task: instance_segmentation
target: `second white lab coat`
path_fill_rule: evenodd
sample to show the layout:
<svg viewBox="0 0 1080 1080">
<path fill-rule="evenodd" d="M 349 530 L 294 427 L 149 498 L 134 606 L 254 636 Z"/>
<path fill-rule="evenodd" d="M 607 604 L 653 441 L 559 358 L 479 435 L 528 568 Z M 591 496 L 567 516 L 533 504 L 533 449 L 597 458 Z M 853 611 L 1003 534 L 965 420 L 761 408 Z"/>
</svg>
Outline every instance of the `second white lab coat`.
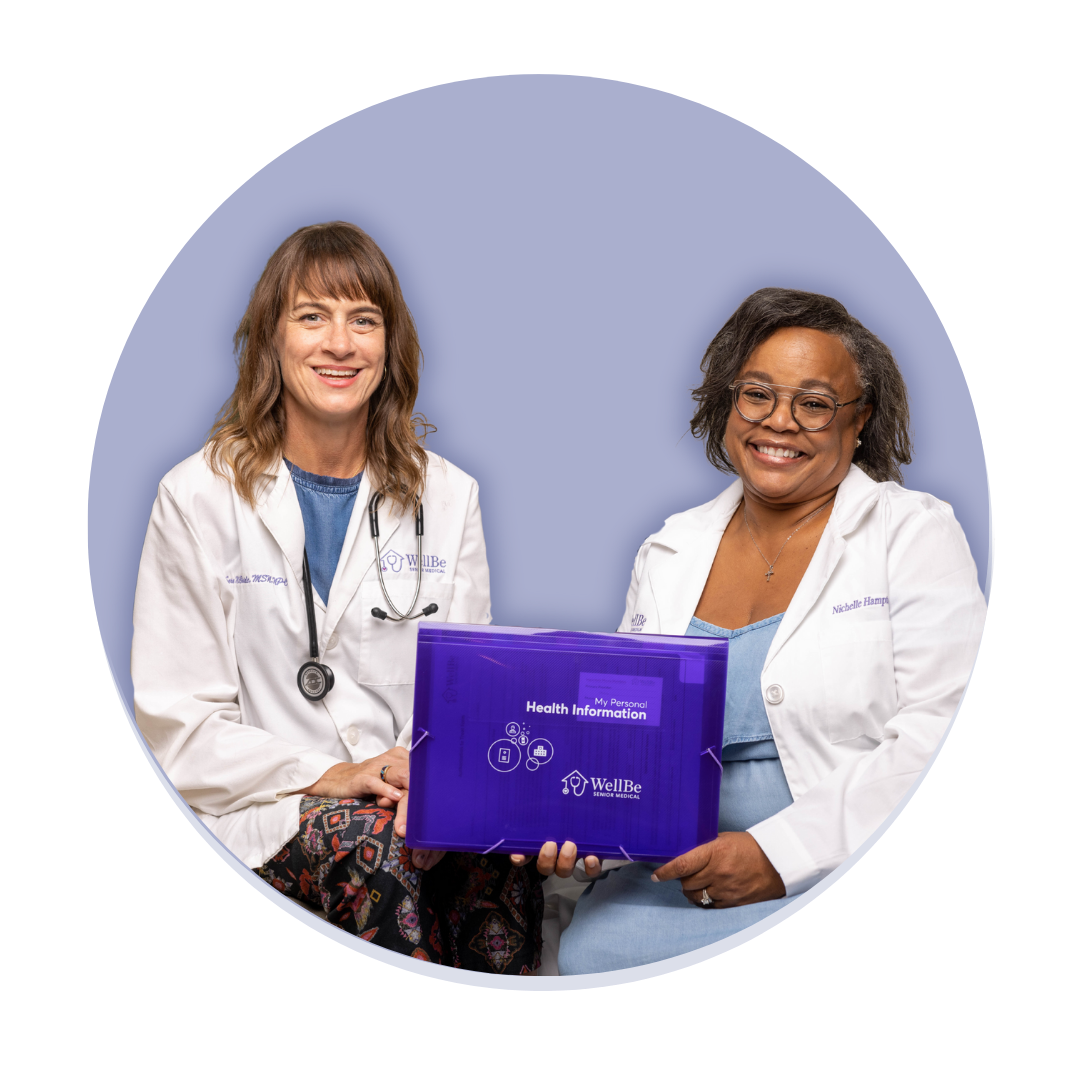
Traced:
<svg viewBox="0 0 1080 1080">
<path fill-rule="evenodd" d="M 966 539 L 948 504 L 892 483 L 875 483 L 853 464 L 841 485 L 819 545 L 776 632 L 761 675 L 761 695 L 794 803 L 749 830 L 781 876 L 789 895 L 808 889 L 845 860 L 886 818 L 928 762 L 954 714 L 972 670 L 984 623 L 985 605 Z M 698 604 L 722 536 L 743 495 L 738 479 L 712 502 L 673 516 L 640 547 L 619 631 L 683 635 Z"/>
<path fill-rule="evenodd" d="M 297 833 L 301 795 L 289 795 L 311 784 L 340 761 L 359 762 L 409 742 L 418 621 L 398 623 L 373 618 L 372 607 L 387 607 L 379 586 L 366 510 L 372 489 L 364 474 L 326 604 L 314 595 L 321 658 L 335 673 L 335 686 L 321 702 L 308 702 L 297 689 L 297 670 L 308 658 L 308 634 L 301 574 L 305 536 L 301 510 L 288 468 L 280 462 L 253 508 L 238 496 L 231 484 L 210 472 L 201 452 L 174 467 L 161 482 L 145 539 L 135 600 L 132 665 L 137 723 L 170 780 L 217 837 L 251 868 L 260 866 Z M 439 607 L 430 622 L 490 623 L 489 578 L 476 481 L 443 459 L 429 454 L 425 494 L 424 566 L 417 610 L 434 601 Z M 409 606 L 416 579 L 413 515 L 402 516 L 384 501 L 379 514 L 386 587 L 400 609 Z"/>
</svg>

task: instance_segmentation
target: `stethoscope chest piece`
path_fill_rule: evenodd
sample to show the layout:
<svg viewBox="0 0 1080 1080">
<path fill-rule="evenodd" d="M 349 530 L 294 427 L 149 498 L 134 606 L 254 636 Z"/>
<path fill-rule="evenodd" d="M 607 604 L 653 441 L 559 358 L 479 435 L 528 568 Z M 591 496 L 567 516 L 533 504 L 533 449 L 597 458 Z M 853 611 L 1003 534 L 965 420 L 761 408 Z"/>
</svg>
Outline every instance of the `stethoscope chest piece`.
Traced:
<svg viewBox="0 0 1080 1080">
<path fill-rule="evenodd" d="M 334 674 L 328 665 L 322 664 L 315 660 L 310 660 L 301 666 L 298 672 L 297 681 L 300 692 L 308 701 L 315 702 L 322 700 L 334 686 Z"/>
<path fill-rule="evenodd" d="M 303 559 L 302 579 L 309 636 L 309 651 L 310 659 L 299 668 L 297 678 L 297 685 L 304 698 L 313 703 L 322 700 L 334 686 L 334 675 L 330 667 L 319 662 L 319 652 L 315 621 L 313 595 L 308 560 L 305 547 Z"/>
</svg>

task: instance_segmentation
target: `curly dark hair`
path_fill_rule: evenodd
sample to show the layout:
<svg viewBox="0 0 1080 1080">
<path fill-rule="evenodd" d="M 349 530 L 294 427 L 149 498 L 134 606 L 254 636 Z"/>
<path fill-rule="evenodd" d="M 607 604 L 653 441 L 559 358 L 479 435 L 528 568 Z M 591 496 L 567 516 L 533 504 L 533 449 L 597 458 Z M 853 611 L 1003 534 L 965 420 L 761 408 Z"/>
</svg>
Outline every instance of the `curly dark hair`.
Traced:
<svg viewBox="0 0 1080 1080">
<path fill-rule="evenodd" d="M 700 365 L 705 378 L 692 395 L 698 407 L 689 427 L 694 437 L 704 439 L 707 458 L 719 471 L 734 471 L 724 446 L 726 428 L 733 406 L 733 392 L 729 389 L 753 351 L 775 332 L 786 327 L 812 328 L 838 337 L 855 362 L 862 392 L 859 405 L 870 403 L 874 408 L 860 435 L 861 443 L 854 453 L 854 462 L 875 481 L 903 481 L 900 466 L 911 462 L 913 452 L 908 429 L 909 409 L 905 383 L 890 349 L 856 319 L 836 300 L 824 295 L 783 288 L 762 288 L 745 299 L 710 343 Z"/>
</svg>

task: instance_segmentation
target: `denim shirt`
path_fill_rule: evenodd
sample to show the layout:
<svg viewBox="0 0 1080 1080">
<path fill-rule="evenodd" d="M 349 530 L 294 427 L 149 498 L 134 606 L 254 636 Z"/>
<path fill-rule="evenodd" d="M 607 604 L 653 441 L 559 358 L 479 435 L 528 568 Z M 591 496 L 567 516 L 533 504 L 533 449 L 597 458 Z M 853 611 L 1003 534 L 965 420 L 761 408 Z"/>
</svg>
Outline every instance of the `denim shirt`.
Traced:
<svg viewBox="0 0 1080 1080">
<path fill-rule="evenodd" d="M 305 544 L 313 588 L 326 605 L 363 473 L 346 479 L 316 475 L 305 472 L 286 460 L 285 464 L 290 470 L 304 522 Z"/>
<path fill-rule="evenodd" d="M 766 657 L 783 615 L 783 613 L 736 630 L 717 627 L 693 617 L 686 631 L 687 636 L 726 638 L 729 645 L 722 759 L 724 769 L 719 802 L 719 831 L 743 831 L 791 804 L 793 800 L 779 758 L 761 693 L 760 680 Z"/>
</svg>

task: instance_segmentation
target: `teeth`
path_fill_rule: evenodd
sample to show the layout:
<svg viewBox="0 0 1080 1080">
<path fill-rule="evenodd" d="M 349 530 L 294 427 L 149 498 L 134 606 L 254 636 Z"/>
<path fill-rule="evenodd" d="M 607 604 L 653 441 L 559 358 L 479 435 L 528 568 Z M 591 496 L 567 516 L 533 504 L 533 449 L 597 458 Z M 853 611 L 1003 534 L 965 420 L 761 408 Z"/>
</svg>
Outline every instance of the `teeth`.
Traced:
<svg viewBox="0 0 1080 1080">
<path fill-rule="evenodd" d="M 326 368 L 319 368 L 314 370 L 320 375 L 329 377 L 350 378 L 356 375 L 358 369 L 343 370 Z"/>
<path fill-rule="evenodd" d="M 769 456 L 785 458 L 794 458 L 800 456 L 800 452 L 793 450 L 785 449 L 769 446 L 754 445 L 756 450 Z"/>
</svg>

